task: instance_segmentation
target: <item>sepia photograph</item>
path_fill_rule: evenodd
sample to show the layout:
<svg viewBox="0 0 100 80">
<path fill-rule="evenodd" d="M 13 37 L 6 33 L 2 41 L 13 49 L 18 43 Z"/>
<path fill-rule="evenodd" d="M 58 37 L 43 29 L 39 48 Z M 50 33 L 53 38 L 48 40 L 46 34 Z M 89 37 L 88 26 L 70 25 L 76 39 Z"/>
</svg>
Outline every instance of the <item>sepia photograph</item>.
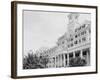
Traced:
<svg viewBox="0 0 100 80">
<path fill-rule="evenodd" d="M 11 49 L 11 72 L 12 78 L 24 78 L 39 77 L 58 76 L 69 75 L 90 74 L 96 74 L 97 72 L 97 6 L 81 5 L 60 4 L 47 3 L 29 2 L 17 1 L 13 1 L 11 7 L 11 12 L 12 16 L 11 21 L 12 22 L 11 29 Z"/>
</svg>

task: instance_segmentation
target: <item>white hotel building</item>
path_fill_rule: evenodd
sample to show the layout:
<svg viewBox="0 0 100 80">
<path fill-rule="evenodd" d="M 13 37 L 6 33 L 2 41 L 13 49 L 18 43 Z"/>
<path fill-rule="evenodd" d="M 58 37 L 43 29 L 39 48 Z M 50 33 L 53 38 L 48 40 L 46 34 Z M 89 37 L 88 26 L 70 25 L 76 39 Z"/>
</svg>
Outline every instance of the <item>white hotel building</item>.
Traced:
<svg viewBox="0 0 100 80">
<path fill-rule="evenodd" d="M 48 51 L 48 53 L 46 53 L 48 56 L 50 61 L 49 62 L 47 65 L 48 68 L 52 67 L 50 68 L 57 67 L 55 68 L 60 67 L 69 67 L 70 61 L 73 58 L 81 57 L 81 58 L 86 60 L 87 64 L 86 62 L 86 65 L 90 65 L 90 56 L 91 40 L 90 42 L 91 38 L 91 22 L 89 21 L 83 21 L 85 22 L 81 24 L 79 23 L 78 22 L 78 17 L 79 15 L 74 13 L 74 14 L 72 13 L 68 15 L 69 21 L 68 25 L 67 32 L 59 38 L 57 42 L 57 46 L 56 46 Z"/>
</svg>

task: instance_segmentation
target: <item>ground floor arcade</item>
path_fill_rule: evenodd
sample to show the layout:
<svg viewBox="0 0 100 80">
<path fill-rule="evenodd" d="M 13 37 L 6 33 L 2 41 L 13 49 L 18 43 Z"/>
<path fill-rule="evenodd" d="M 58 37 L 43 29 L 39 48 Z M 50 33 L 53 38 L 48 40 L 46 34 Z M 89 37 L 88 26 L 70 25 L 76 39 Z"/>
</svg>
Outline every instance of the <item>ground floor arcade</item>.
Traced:
<svg viewBox="0 0 100 80">
<path fill-rule="evenodd" d="M 50 60 L 47 66 L 48 68 L 52 67 L 50 68 L 57 67 L 55 68 L 64 67 L 69 67 L 70 65 L 70 63 L 71 59 L 80 57 L 81 59 L 85 59 L 86 61 L 86 66 L 90 65 L 90 48 L 85 48 L 83 49 L 79 49 L 71 51 L 67 52 L 69 51 L 67 51 L 63 53 L 61 53 L 57 55 L 50 57 L 50 59 L 48 60 Z"/>
</svg>

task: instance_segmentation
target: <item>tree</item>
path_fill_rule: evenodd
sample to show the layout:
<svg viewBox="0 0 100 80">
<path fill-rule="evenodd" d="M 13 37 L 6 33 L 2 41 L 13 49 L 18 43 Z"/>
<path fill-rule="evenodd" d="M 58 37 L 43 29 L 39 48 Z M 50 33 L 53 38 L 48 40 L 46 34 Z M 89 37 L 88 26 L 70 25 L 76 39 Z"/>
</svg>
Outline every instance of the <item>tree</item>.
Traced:
<svg viewBox="0 0 100 80">
<path fill-rule="evenodd" d="M 42 68 L 46 68 L 46 66 L 49 61 L 48 57 L 46 56 L 38 56 L 35 54 L 32 53 L 34 52 L 29 52 L 28 55 L 23 58 L 23 69 L 31 69 Z M 42 53 L 43 53 L 43 52 L 42 51 Z"/>
<path fill-rule="evenodd" d="M 44 65 L 45 67 L 46 68 L 49 61 L 49 58 L 46 56 L 40 56 L 40 63 Z"/>
<path fill-rule="evenodd" d="M 39 62 L 38 57 L 32 54 L 28 54 L 28 56 L 25 56 L 23 60 L 23 68 L 26 69 L 33 69 L 37 68 L 37 63 Z"/>
</svg>

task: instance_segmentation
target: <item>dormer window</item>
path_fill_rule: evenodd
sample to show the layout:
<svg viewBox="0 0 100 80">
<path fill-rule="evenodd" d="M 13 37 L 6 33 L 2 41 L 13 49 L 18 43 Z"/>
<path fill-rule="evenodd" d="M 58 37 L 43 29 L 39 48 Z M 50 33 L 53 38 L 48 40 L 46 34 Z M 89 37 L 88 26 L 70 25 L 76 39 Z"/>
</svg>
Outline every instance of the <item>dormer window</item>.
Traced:
<svg viewBox="0 0 100 80">
<path fill-rule="evenodd" d="M 77 38 L 77 35 L 75 35 L 75 38 Z"/>
<path fill-rule="evenodd" d="M 64 41 L 61 43 L 64 44 Z"/>
<path fill-rule="evenodd" d="M 85 24 L 81 27 L 84 28 L 85 28 Z"/>
</svg>

